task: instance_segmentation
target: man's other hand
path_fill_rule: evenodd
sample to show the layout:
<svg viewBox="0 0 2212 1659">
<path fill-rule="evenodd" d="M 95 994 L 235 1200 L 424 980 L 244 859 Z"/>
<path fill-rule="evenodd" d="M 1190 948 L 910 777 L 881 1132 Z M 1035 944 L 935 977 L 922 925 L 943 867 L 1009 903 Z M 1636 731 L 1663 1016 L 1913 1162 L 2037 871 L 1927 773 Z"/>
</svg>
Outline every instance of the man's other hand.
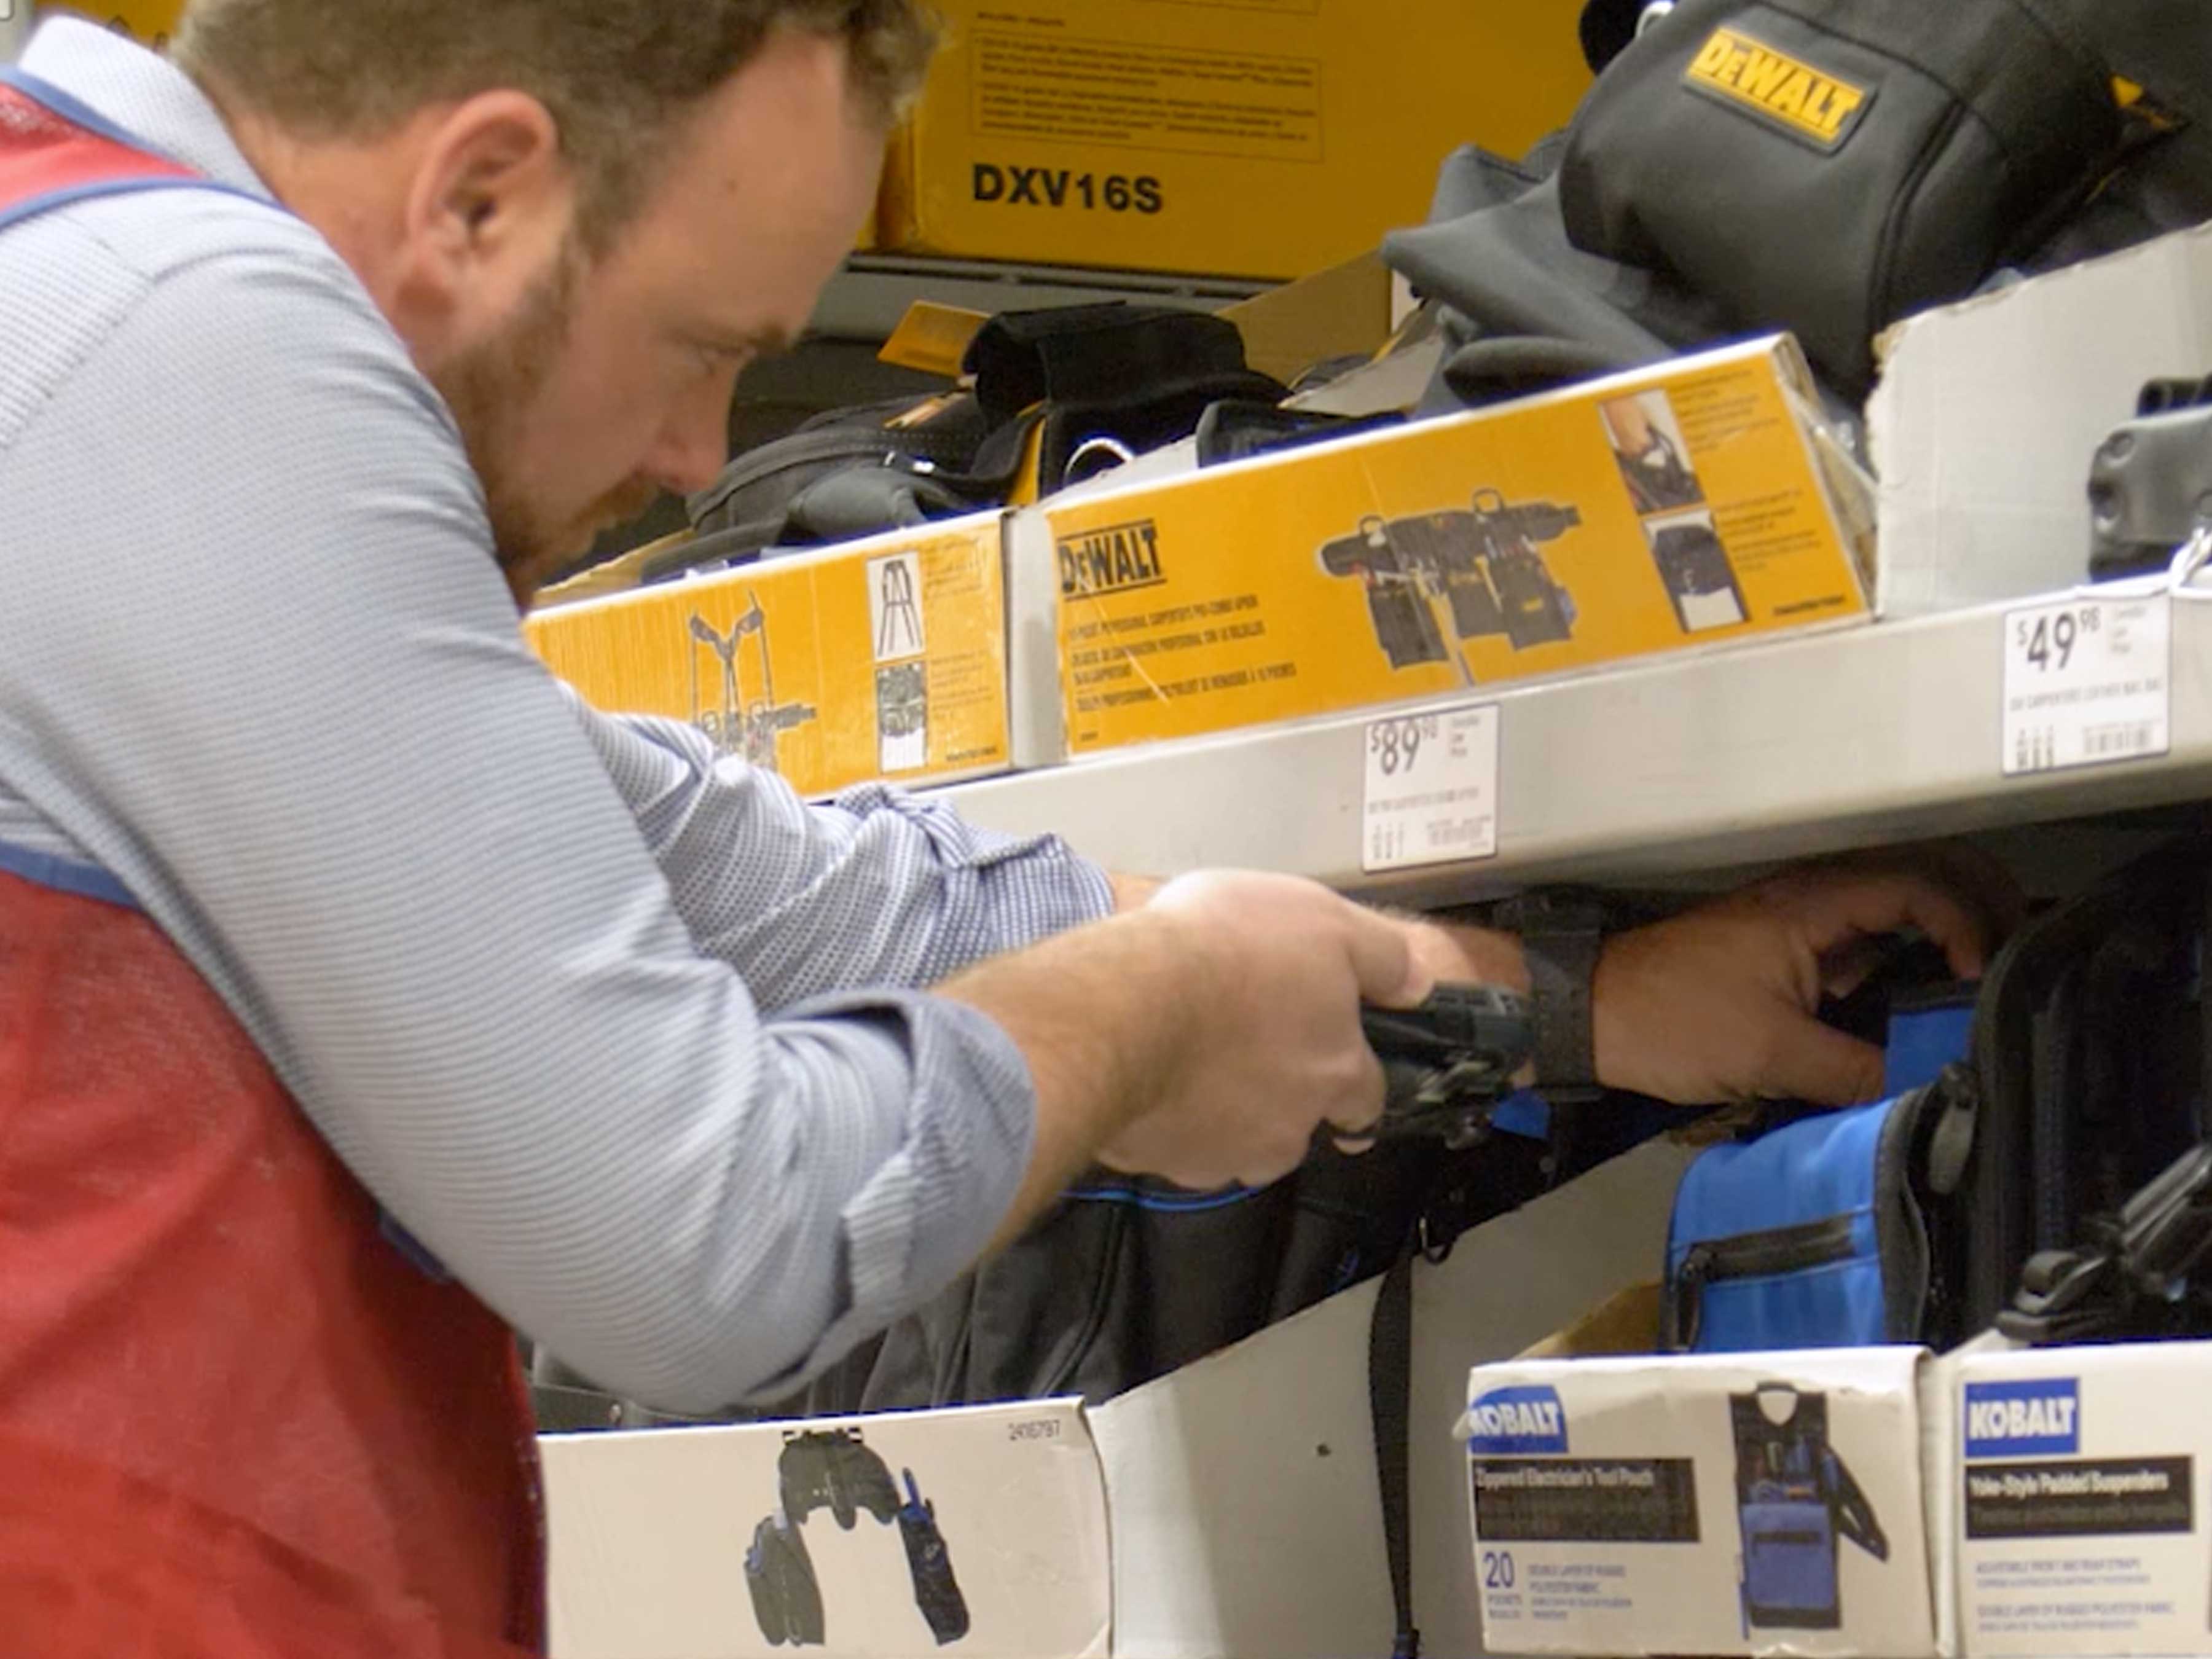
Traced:
<svg viewBox="0 0 2212 1659">
<path fill-rule="evenodd" d="M 1839 1107 L 1878 1098 L 1885 1075 L 1883 1051 L 1820 1023 L 1816 1015 L 1824 997 L 1848 995 L 1875 966 L 1881 939 L 1914 928 L 1940 947 L 1959 978 L 1979 978 L 1991 945 L 1992 920 L 1954 884 L 1911 871 L 1841 865 L 1793 871 L 1665 921 L 1622 933 L 1607 942 L 1596 969 L 1594 1002 L 1595 1053 L 1599 1076 L 1607 1085 L 1684 1103 L 1784 1097 Z"/>
<path fill-rule="evenodd" d="M 1839 1106 L 1877 1098 L 1884 1079 L 1882 1051 L 1821 1023 L 1816 1016 L 1824 998 L 1849 995 L 1877 965 L 1890 939 L 1911 928 L 1938 945 L 1960 978 L 1978 978 L 1995 939 L 2018 919 L 2021 899 L 2001 872 L 1955 848 L 1939 848 L 1881 862 L 1857 860 L 1796 869 L 1659 923 L 1616 934 L 1607 941 L 1594 977 L 1593 1038 L 1598 1079 L 1607 1085 L 1688 1105 L 1777 1097 Z M 1516 941 L 1490 931 L 1447 924 L 1413 923 L 1415 959 L 1435 977 L 1526 989 L 1527 974 Z"/>
</svg>

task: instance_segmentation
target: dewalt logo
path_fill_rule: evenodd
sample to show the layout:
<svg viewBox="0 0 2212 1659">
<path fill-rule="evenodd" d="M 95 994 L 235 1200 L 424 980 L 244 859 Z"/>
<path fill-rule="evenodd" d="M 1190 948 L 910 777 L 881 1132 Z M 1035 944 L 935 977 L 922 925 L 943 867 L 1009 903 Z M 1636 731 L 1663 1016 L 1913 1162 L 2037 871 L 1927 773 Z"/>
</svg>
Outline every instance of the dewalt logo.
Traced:
<svg viewBox="0 0 2212 1659">
<path fill-rule="evenodd" d="M 1157 528 L 1151 520 L 1102 528 L 1058 540 L 1057 547 L 1060 592 L 1065 599 L 1085 598 L 1163 585 L 1166 580 L 1162 569 Z"/>
<path fill-rule="evenodd" d="M 1684 79 L 1693 90 L 1747 108 L 1792 134 L 1828 151 L 1843 143 L 1872 96 L 1869 89 L 1845 82 L 1734 30 L 1717 28 L 1690 65 Z"/>
</svg>

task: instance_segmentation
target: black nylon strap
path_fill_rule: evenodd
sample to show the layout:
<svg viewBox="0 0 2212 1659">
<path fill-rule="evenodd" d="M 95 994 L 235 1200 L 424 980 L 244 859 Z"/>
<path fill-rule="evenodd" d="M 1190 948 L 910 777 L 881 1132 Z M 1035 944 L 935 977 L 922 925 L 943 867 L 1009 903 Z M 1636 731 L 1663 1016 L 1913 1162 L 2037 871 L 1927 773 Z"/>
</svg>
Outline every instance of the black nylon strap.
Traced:
<svg viewBox="0 0 2212 1659">
<path fill-rule="evenodd" d="M 1392 1659 L 1420 1659 L 1420 1637 L 1414 1622 L 1411 1580 L 1409 1438 L 1413 1254 L 1401 1255 L 1382 1278 L 1372 1319 L 1369 1361 L 1370 1410 L 1383 1527 L 1396 1619 Z"/>
<path fill-rule="evenodd" d="M 1603 910 L 1594 896 L 1569 889 L 1532 890 L 1506 902 L 1499 910 L 1500 921 L 1520 938 L 1530 978 L 1536 1041 L 1535 1055 L 1536 1088 L 1556 1103 L 1573 1104 L 1597 1096 L 1591 1021 L 1594 975 L 1602 948 Z"/>
</svg>

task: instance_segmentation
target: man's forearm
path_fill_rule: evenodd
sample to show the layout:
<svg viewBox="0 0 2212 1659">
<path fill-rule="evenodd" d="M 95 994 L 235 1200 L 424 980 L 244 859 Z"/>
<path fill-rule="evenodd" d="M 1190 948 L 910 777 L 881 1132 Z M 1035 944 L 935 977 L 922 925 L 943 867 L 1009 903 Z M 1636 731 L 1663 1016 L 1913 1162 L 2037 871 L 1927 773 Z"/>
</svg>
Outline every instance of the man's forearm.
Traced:
<svg viewBox="0 0 2212 1659">
<path fill-rule="evenodd" d="M 1097 1150 L 1160 1095 L 1189 1031 L 1203 967 L 1184 930 L 1158 915 L 1133 914 L 1050 940 L 1011 957 L 980 965 L 939 988 L 939 995 L 979 1008 L 1006 1030 L 1029 1060 L 1036 1098 L 1036 1146 L 1026 1177 L 992 1245 L 994 1251 L 1019 1234 L 1092 1162 Z"/>
</svg>

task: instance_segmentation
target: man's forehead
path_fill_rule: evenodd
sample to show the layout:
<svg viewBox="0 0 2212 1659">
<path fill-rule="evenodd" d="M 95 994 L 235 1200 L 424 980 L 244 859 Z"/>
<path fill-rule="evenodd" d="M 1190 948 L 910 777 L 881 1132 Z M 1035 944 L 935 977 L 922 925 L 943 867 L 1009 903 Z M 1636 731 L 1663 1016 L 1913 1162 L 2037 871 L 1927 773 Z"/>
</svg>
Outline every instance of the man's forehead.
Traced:
<svg viewBox="0 0 2212 1659">
<path fill-rule="evenodd" d="M 850 241 L 873 190 L 884 136 L 848 95 L 842 45 L 821 36 L 777 40 L 706 101 L 668 152 L 637 228 L 646 257 L 682 299 L 693 330 L 716 346 L 760 355 L 786 349 L 809 320 L 815 289 Z"/>
</svg>

